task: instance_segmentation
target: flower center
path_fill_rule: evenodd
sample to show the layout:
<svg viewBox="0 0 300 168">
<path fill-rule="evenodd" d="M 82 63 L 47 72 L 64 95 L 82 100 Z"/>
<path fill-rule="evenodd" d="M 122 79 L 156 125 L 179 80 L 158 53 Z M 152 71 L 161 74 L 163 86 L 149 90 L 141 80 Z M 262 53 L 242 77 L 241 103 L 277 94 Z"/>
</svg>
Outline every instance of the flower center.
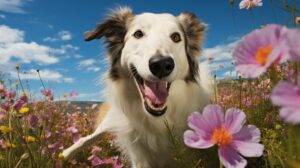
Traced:
<svg viewBox="0 0 300 168">
<path fill-rule="evenodd" d="M 211 139 L 213 142 L 214 143 L 218 144 L 220 146 L 227 145 L 231 143 L 232 139 L 233 139 L 231 134 L 226 130 L 225 130 L 223 126 L 220 128 L 216 128 L 214 131 Z"/>
<path fill-rule="evenodd" d="M 266 65 L 265 64 L 272 50 L 272 46 L 270 45 L 263 47 L 259 47 L 255 55 L 255 58 L 258 63 L 262 65 Z"/>
</svg>

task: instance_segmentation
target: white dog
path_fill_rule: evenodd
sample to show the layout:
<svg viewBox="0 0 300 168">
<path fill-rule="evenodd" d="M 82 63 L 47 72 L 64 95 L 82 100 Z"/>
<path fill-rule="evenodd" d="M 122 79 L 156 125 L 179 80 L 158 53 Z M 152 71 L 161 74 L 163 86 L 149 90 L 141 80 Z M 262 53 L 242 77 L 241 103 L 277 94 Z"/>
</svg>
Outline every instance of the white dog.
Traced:
<svg viewBox="0 0 300 168">
<path fill-rule="evenodd" d="M 106 102 L 110 103 L 110 109 L 104 116 L 103 120 L 97 127 L 94 133 L 81 139 L 69 148 L 63 151 L 64 158 L 69 158 L 81 149 L 94 142 L 105 132 L 113 132 L 116 136 L 116 143 L 124 155 L 131 161 L 132 167 L 154 168 L 167 167 L 176 167 L 171 157 L 169 137 L 166 127 L 166 123 L 174 129 L 176 135 L 182 140 L 182 134 L 187 125 L 187 116 L 192 112 L 201 110 L 205 105 L 209 103 L 209 79 L 205 72 L 199 69 L 198 59 L 201 51 L 201 45 L 204 34 L 205 27 L 196 16 L 190 13 L 183 13 L 176 17 L 170 14 L 161 14 L 145 13 L 135 16 L 129 8 L 121 8 L 112 12 L 105 21 L 98 25 L 96 29 L 85 34 L 86 41 L 106 37 L 107 46 L 110 63 L 110 69 L 107 75 Z"/>
</svg>

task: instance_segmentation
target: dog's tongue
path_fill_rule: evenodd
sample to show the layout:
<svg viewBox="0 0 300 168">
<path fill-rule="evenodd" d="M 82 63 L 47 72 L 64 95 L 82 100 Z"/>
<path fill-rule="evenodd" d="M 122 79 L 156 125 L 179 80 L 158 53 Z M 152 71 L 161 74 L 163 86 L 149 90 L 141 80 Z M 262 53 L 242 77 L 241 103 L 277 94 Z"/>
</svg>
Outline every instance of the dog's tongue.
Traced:
<svg viewBox="0 0 300 168">
<path fill-rule="evenodd" d="M 156 82 L 151 82 L 145 81 L 144 84 L 144 96 L 151 100 L 152 104 L 155 105 L 160 105 L 166 102 L 167 96 L 168 98 L 167 82 L 162 81 Z"/>
</svg>

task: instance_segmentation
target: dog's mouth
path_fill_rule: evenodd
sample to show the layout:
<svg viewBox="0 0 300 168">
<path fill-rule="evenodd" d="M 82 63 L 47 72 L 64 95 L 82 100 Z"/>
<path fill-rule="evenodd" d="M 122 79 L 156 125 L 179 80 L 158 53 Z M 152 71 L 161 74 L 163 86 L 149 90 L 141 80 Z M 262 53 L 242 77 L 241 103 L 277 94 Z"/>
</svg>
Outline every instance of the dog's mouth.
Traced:
<svg viewBox="0 0 300 168">
<path fill-rule="evenodd" d="M 148 81 L 143 79 L 138 73 L 135 67 L 131 65 L 131 71 L 135 79 L 138 89 L 142 96 L 142 100 L 145 108 L 147 112 L 154 116 L 161 116 L 166 112 L 167 108 L 167 100 L 169 93 L 169 89 L 171 85 L 171 83 L 170 82 L 162 81 L 163 80 L 155 81 Z"/>
</svg>

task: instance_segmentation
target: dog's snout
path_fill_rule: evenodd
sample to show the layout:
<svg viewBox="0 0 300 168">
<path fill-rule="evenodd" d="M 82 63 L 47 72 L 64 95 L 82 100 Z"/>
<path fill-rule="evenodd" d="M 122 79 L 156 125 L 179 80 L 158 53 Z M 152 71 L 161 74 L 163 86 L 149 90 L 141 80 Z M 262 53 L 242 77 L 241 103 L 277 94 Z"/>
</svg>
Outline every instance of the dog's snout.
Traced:
<svg viewBox="0 0 300 168">
<path fill-rule="evenodd" d="M 162 78 L 168 76 L 173 71 L 175 64 L 174 65 L 174 60 L 170 57 L 164 57 L 160 55 L 156 55 L 158 56 L 153 56 L 149 61 L 149 66 L 150 70 L 154 76 L 159 77 L 157 78 Z"/>
</svg>

